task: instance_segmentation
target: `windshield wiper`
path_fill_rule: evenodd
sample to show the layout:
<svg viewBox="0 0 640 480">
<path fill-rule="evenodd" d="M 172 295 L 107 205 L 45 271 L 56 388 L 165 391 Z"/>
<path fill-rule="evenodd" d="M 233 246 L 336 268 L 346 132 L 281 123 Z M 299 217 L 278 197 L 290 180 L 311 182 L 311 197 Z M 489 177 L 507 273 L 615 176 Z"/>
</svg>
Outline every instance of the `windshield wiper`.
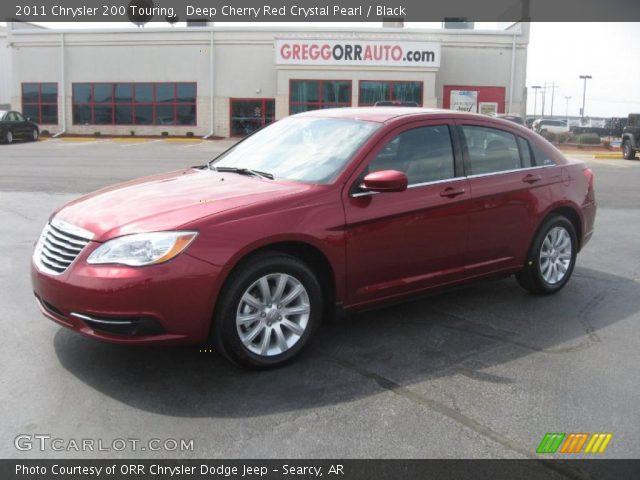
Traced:
<svg viewBox="0 0 640 480">
<path fill-rule="evenodd" d="M 265 178 L 272 180 L 274 179 L 274 176 L 270 173 L 252 169 L 247 168 L 229 167 L 222 166 L 218 167 L 214 166 L 209 166 L 212 170 L 220 172 L 230 172 L 237 173 L 245 175 L 250 175 Z"/>
</svg>

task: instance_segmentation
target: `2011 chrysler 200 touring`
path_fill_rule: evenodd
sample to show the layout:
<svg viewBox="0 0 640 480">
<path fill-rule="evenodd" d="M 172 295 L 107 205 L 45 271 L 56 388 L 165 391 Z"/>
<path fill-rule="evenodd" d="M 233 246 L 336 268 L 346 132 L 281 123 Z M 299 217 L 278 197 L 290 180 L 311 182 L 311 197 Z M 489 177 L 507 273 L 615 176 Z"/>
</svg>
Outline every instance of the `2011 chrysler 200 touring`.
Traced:
<svg viewBox="0 0 640 480">
<path fill-rule="evenodd" d="M 276 366 L 292 358 L 307 344 L 321 321 L 337 308 L 352 309 L 478 278 L 514 273 L 524 289 L 541 294 L 555 293 L 569 281 L 578 253 L 592 235 L 596 209 L 592 172 L 581 162 L 568 159 L 538 135 L 511 122 L 472 114 L 413 108 L 382 107 L 357 109 L 332 109 L 304 113 L 283 119 L 239 143 L 206 165 L 132 181 L 86 195 L 53 213 L 36 244 L 32 264 L 32 282 L 38 305 L 47 317 L 91 337 L 122 344 L 165 344 L 214 342 L 220 352 L 239 364 L 254 367 Z"/>
</svg>

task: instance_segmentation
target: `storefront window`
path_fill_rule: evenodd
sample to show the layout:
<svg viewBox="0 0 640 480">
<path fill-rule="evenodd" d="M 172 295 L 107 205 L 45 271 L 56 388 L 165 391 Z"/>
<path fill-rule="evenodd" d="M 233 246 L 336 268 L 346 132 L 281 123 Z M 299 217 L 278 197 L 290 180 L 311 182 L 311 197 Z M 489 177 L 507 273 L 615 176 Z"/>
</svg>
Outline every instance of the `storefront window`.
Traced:
<svg viewBox="0 0 640 480">
<path fill-rule="evenodd" d="M 351 106 L 351 81 L 337 80 L 290 80 L 290 114 L 319 109 Z"/>
<path fill-rule="evenodd" d="M 56 83 L 24 83 L 22 86 L 22 113 L 33 121 L 40 124 L 58 124 L 58 92 Z"/>
<path fill-rule="evenodd" d="M 359 106 L 371 106 L 380 101 L 415 102 L 417 105 L 422 106 L 422 98 L 423 82 L 399 81 L 359 81 Z"/>
<path fill-rule="evenodd" d="M 112 125 L 196 125 L 196 83 L 186 83 L 168 82 L 166 83 L 80 83 L 73 84 L 73 124 Z"/>
<path fill-rule="evenodd" d="M 231 99 L 231 136 L 244 136 L 252 133 L 265 125 L 272 123 L 275 119 L 275 99 Z"/>
</svg>

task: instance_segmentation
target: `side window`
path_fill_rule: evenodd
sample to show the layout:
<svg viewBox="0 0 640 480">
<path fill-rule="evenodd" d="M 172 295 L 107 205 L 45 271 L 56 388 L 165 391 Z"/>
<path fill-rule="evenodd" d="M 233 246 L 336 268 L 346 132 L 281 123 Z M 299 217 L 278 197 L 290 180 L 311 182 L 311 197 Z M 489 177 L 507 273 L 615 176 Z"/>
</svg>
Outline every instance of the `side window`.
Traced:
<svg viewBox="0 0 640 480">
<path fill-rule="evenodd" d="M 465 141 L 470 163 L 471 172 L 466 172 L 471 175 L 474 175 L 513 170 L 521 168 L 520 154 L 516 139 L 513 134 L 500 130 L 488 127 L 472 126 L 464 125 L 462 130 Z"/>
<path fill-rule="evenodd" d="M 454 178 L 454 158 L 451 138 L 449 127 L 445 125 L 439 125 L 412 129 L 401 133 L 388 143 L 378 154 L 369 166 L 368 172 L 384 170 L 398 170 L 404 172 L 407 176 L 409 185 L 413 185 Z"/>
<path fill-rule="evenodd" d="M 543 166 L 554 165 L 555 163 L 550 157 L 549 155 L 542 150 L 538 148 L 534 144 L 530 147 L 532 147 L 533 159 L 533 163 L 537 166 Z"/>
<path fill-rule="evenodd" d="M 17 112 L 14 113 L 15 119 L 17 121 L 22 122 L 26 120 L 26 118 L 21 114 Z"/>
<path fill-rule="evenodd" d="M 517 137 L 518 144 L 519 146 L 521 159 L 523 168 L 527 168 L 535 166 L 532 155 L 530 146 L 528 141 L 521 137 Z"/>
<path fill-rule="evenodd" d="M 7 116 L 7 120 L 11 122 L 15 122 L 18 120 L 14 112 L 9 112 Z"/>
</svg>

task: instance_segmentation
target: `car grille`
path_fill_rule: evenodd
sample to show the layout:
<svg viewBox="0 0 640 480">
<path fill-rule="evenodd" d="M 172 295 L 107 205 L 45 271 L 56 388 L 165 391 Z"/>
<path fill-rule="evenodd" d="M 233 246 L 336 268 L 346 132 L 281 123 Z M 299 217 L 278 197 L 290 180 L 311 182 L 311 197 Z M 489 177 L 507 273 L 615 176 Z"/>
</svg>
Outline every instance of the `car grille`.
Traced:
<svg viewBox="0 0 640 480">
<path fill-rule="evenodd" d="M 62 221 L 55 219 L 45 226 L 38 242 L 34 256 L 36 262 L 41 269 L 51 274 L 61 274 L 67 269 L 93 237 L 91 233 Z"/>
</svg>

